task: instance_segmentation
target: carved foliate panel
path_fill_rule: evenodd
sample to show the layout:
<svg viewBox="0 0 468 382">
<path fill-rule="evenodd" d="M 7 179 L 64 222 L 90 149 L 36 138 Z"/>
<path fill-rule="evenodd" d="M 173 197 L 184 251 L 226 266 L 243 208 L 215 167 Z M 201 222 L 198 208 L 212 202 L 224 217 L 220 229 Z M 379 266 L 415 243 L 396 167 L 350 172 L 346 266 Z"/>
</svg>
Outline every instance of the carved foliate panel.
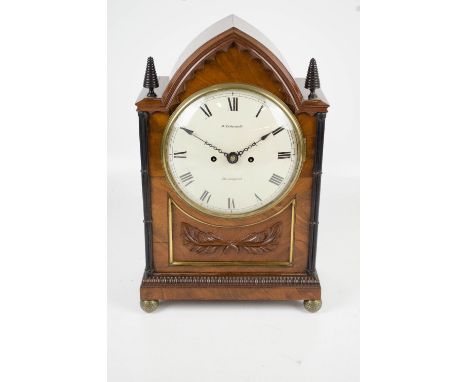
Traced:
<svg viewBox="0 0 468 382">
<path fill-rule="evenodd" d="M 195 218 L 171 200 L 169 200 L 169 266 L 187 265 L 226 266 L 258 265 L 283 267 L 292 265 L 294 254 L 294 238 L 295 200 L 293 200 L 274 216 L 254 224 L 230 227 L 213 225 Z"/>
<path fill-rule="evenodd" d="M 239 255 L 243 252 L 260 255 L 273 251 L 278 246 L 278 242 L 280 238 L 282 223 L 278 222 L 270 226 L 259 232 L 253 232 L 239 239 L 237 238 L 222 237 L 212 232 L 206 232 L 186 223 L 182 223 L 182 238 L 184 245 L 190 249 L 190 251 L 202 255 L 215 253 L 219 251 L 226 253 L 230 251 L 234 251 Z"/>
</svg>

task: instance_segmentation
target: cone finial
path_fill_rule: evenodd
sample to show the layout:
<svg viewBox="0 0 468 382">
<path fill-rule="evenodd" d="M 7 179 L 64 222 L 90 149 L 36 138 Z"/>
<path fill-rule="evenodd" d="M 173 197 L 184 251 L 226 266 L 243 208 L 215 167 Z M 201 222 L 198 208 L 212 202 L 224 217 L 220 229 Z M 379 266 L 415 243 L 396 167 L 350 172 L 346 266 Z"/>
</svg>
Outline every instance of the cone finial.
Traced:
<svg viewBox="0 0 468 382">
<path fill-rule="evenodd" d="M 153 57 L 148 57 L 147 62 L 147 63 L 143 86 L 148 89 L 149 89 L 149 91 L 147 95 L 149 97 L 156 97 L 156 95 L 154 91 L 154 89 L 159 87 L 159 84 L 157 74 L 155 68 Z"/>
<path fill-rule="evenodd" d="M 317 97 L 314 90 L 320 88 L 320 81 L 316 61 L 313 57 L 310 61 L 306 78 L 304 87 L 310 90 L 310 95 L 309 93 L 308 99 L 318 98 Z"/>
</svg>

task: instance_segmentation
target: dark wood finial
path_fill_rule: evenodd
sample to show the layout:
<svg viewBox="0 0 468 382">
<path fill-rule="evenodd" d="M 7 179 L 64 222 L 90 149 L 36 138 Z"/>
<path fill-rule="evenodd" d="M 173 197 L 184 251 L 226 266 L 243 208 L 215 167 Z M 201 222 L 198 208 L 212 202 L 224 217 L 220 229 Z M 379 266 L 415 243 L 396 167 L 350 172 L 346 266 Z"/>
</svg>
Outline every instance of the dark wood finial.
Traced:
<svg viewBox="0 0 468 382">
<path fill-rule="evenodd" d="M 312 99 L 317 98 L 317 95 L 315 94 L 315 90 L 319 88 L 320 88 L 320 81 L 316 61 L 313 57 L 310 61 L 308 69 L 307 76 L 305 82 L 305 88 L 310 90 L 310 95 L 309 93 L 308 99 Z"/>
<path fill-rule="evenodd" d="M 152 57 L 148 57 L 147 62 L 146 70 L 144 80 L 144 85 L 143 83 L 144 88 L 150 89 L 147 95 L 149 97 L 156 97 L 156 95 L 154 91 L 154 89 L 159 87 L 159 84 L 157 74 L 155 68 L 154 61 Z"/>
</svg>

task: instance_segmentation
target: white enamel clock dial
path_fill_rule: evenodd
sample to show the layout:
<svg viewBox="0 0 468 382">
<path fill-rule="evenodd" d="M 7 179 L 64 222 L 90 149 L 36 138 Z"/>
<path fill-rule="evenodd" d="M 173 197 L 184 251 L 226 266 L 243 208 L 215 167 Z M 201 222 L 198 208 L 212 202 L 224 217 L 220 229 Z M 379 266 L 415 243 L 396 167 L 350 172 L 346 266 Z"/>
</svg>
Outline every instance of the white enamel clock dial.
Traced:
<svg viewBox="0 0 468 382">
<path fill-rule="evenodd" d="M 162 147 L 166 173 L 171 183 L 181 197 L 194 207 L 206 213 L 226 217 L 238 217 L 252 214 L 262 211 L 276 203 L 290 190 L 297 178 L 302 165 L 303 149 L 303 140 L 300 128 L 294 116 L 281 101 L 271 94 L 254 87 L 245 85 L 226 85 L 209 88 L 195 94 L 183 102 L 170 119 L 166 129 Z"/>
</svg>

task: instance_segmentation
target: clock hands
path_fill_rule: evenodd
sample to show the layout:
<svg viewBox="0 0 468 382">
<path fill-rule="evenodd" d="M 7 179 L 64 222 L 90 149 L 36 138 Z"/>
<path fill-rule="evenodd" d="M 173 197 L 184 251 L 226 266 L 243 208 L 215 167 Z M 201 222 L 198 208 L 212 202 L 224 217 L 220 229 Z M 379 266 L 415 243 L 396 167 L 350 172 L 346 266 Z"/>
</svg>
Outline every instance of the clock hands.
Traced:
<svg viewBox="0 0 468 382">
<path fill-rule="evenodd" d="M 232 164 L 237 163 L 240 156 L 251 148 L 255 146 L 262 141 L 272 134 L 275 135 L 279 132 L 285 128 L 280 127 L 264 135 L 257 140 L 246 147 L 242 150 L 236 152 L 232 152 L 228 153 L 223 151 L 214 145 L 196 135 L 193 130 L 188 129 L 184 127 L 180 128 L 190 135 L 193 136 L 201 141 L 206 145 L 212 148 L 222 154 L 227 158 L 228 162 Z"/>
<path fill-rule="evenodd" d="M 228 157 L 229 154 L 223 151 L 214 145 L 196 135 L 193 130 L 188 129 L 183 127 L 180 128 L 185 131 L 188 134 L 192 136 L 193 136 L 201 141 L 206 145 L 210 147 L 227 157 Z"/>
<path fill-rule="evenodd" d="M 189 134 L 192 135 L 193 134 L 193 130 L 190 130 L 186 128 L 182 127 L 180 128 L 185 131 Z"/>
<path fill-rule="evenodd" d="M 275 131 L 277 131 L 277 129 L 275 130 L 270 132 L 264 135 L 258 140 L 252 143 L 241 151 L 237 151 L 237 155 L 240 156 L 251 148 L 255 146 L 259 143 L 264 140 L 270 135 L 272 134 L 275 135 Z"/>
</svg>

